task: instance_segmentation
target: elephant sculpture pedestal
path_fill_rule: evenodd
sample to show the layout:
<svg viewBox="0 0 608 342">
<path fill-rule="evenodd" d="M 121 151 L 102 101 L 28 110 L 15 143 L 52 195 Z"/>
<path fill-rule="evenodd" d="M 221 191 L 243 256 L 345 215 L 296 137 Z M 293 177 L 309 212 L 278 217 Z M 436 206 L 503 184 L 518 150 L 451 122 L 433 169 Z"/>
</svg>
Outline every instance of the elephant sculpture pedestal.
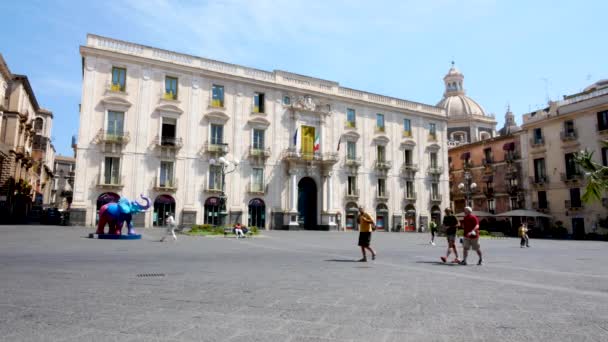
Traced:
<svg viewBox="0 0 608 342">
<path fill-rule="evenodd" d="M 127 240 L 132 240 L 141 239 L 141 234 L 136 234 L 132 222 L 132 215 L 145 211 L 150 207 L 150 199 L 142 195 L 141 198 L 145 200 L 147 204 L 143 205 L 135 201 L 129 201 L 127 198 L 121 197 L 118 203 L 108 203 L 102 206 L 99 211 L 99 220 L 96 233 L 89 234 L 89 238 L 108 239 L 116 240 L 120 239 Z M 122 228 L 124 225 L 126 221 L 128 229 L 128 234 L 122 236 Z M 103 232 L 107 223 L 109 230 L 107 234 Z"/>
</svg>

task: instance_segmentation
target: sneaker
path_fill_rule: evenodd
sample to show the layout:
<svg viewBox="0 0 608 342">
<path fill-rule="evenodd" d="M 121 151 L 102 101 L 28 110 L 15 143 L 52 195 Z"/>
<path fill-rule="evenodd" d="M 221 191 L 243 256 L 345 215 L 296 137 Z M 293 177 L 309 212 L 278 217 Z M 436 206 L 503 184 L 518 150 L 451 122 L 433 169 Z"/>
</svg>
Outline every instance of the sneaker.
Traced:
<svg viewBox="0 0 608 342">
<path fill-rule="evenodd" d="M 466 260 L 463 260 L 458 263 L 461 265 L 467 265 L 467 264 Z"/>
<path fill-rule="evenodd" d="M 451 262 L 454 263 L 459 264 L 461 261 L 457 258 L 456 258 Z"/>
<path fill-rule="evenodd" d="M 477 264 L 479 266 L 483 265 L 482 259 L 480 259 Z"/>
<path fill-rule="evenodd" d="M 375 260 L 376 259 L 376 255 L 378 254 L 374 254 L 373 256 L 372 254 L 372 260 Z"/>
<path fill-rule="evenodd" d="M 446 263 L 447 262 L 447 258 L 442 256 L 442 257 L 439 258 L 441 259 L 443 263 Z"/>
<path fill-rule="evenodd" d="M 367 259 L 365 258 L 361 258 L 363 259 L 358 260 L 358 262 L 367 262 Z"/>
<path fill-rule="evenodd" d="M 431 245 L 435 246 L 436 245 L 435 242 L 431 242 Z"/>
</svg>

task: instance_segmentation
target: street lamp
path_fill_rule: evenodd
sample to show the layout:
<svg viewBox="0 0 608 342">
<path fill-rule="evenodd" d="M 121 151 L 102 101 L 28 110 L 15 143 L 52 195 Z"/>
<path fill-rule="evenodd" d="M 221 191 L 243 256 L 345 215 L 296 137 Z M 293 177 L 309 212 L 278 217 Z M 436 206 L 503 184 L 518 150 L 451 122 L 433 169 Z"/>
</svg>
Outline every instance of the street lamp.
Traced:
<svg viewBox="0 0 608 342">
<path fill-rule="evenodd" d="M 462 182 L 458 185 L 458 189 L 464 193 L 466 206 L 473 207 L 471 199 L 471 195 L 477 187 L 476 183 L 472 181 L 472 176 L 470 172 L 465 170 L 464 175 L 465 183 L 462 183 Z"/>
<path fill-rule="evenodd" d="M 217 165 L 219 164 L 220 168 L 221 176 L 221 183 L 220 206 L 220 210 L 219 214 L 221 218 L 220 224 L 223 225 L 224 223 L 224 218 L 227 214 L 226 207 L 227 197 L 225 191 L 225 178 L 226 174 L 230 174 L 236 170 L 239 164 L 239 160 L 229 161 L 222 156 L 217 159 L 210 159 L 210 164 Z M 227 170 L 230 166 L 233 169 Z"/>
</svg>

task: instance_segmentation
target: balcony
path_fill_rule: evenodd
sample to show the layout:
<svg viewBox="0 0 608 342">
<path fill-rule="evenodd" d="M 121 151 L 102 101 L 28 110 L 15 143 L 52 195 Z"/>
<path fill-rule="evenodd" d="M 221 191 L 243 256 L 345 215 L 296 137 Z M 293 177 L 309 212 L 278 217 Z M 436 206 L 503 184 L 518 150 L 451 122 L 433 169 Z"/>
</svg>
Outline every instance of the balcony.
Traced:
<svg viewBox="0 0 608 342">
<path fill-rule="evenodd" d="M 412 178 L 414 178 L 415 173 L 419 170 L 417 164 L 413 164 L 411 163 L 409 164 L 403 164 L 401 167 L 400 172 L 403 177 L 407 179 Z"/>
<path fill-rule="evenodd" d="M 539 148 L 544 146 L 545 144 L 544 136 L 536 138 L 531 138 L 530 140 L 530 144 L 531 148 Z"/>
<path fill-rule="evenodd" d="M 382 171 L 386 171 L 392 167 L 392 163 L 391 161 L 383 160 L 376 160 L 375 164 L 374 164 L 376 169 Z"/>
<path fill-rule="evenodd" d="M 181 137 L 173 137 L 157 136 L 155 140 L 156 145 L 159 147 L 164 148 L 175 149 L 179 149 L 184 146 L 183 145 L 183 141 Z"/>
<path fill-rule="evenodd" d="M 253 183 L 249 183 L 247 188 L 247 192 L 250 194 L 255 195 L 265 195 L 266 193 L 266 188 L 263 184 Z"/>
<path fill-rule="evenodd" d="M 568 131 L 561 131 L 560 134 L 560 139 L 564 142 L 576 140 L 578 137 L 577 131 L 575 128 L 574 130 Z"/>
<path fill-rule="evenodd" d="M 221 184 L 211 184 L 211 185 L 207 183 L 204 188 L 204 192 L 212 194 L 220 194 L 222 193 Z"/>
<path fill-rule="evenodd" d="M 514 185 L 508 184 L 506 186 L 506 190 L 510 195 L 514 195 L 518 193 L 521 189 L 518 185 Z"/>
<path fill-rule="evenodd" d="M 111 177 L 107 178 L 102 174 L 99 178 L 97 183 L 97 187 L 99 188 L 110 189 L 120 189 L 124 187 L 124 177 L 120 176 L 116 177 Z"/>
<path fill-rule="evenodd" d="M 566 183 L 575 182 L 579 182 L 583 180 L 584 179 L 584 175 L 581 173 L 578 172 L 574 173 L 562 173 L 560 174 L 561 178 L 561 181 Z"/>
<path fill-rule="evenodd" d="M 429 175 L 433 175 L 438 176 L 442 174 L 443 172 L 443 168 L 438 166 L 430 166 L 427 171 Z"/>
<path fill-rule="evenodd" d="M 174 192 L 177 190 L 178 186 L 178 181 L 176 178 L 170 179 L 163 179 L 159 177 L 156 177 L 155 182 L 154 190 L 159 191 Z"/>
<path fill-rule="evenodd" d="M 537 177 L 530 176 L 529 179 L 530 183 L 535 186 L 540 187 L 544 186 L 549 183 L 549 179 L 547 176 L 543 176 Z"/>
<path fill-rule="evenodd" d="M 163 101 L 164 100 L 174 101 L 178 99 L 177 94 L 178 93 L 173 93 L 172 91 L 170 92 L 165 92 L 162 97 Z"/>
<path fill-rule="evenodd" d="M 409 138 L 409 139 L 413 138 L 413 136 L 412 131 L 404 131 L 403 130 L 402 135 L 404 138 Z"/>
<path fill-rule="evenodd" d="M 271 153 L 270 147 L 265 147 L 267 148 L 262 147 L 258 147 L 250 146 L 249 151 L 249 156 L 252 157 L 257 157 L 266 158 L 270 157 Z"/>
<path fill-rule="evenodd" d="M 433 204 L 441 204 L 442 200 L 442 195 L 440 194 L 431 194 L 430 198 L 430 202 Z"/>
<path fill-rule="evenodd" d="M 348 188 L 345 193 L 345 200 L 358 200 L 359 198 L 359 189 L 351 189 L 350 193 L 348 190 Z"/>
<path fill-rule="evenodd" d="M 463 160 L 463 169 L 468 170 L 472 169 L 474 167 L 474 163 L 473 162 L 469 160 L 465 160 L 464 162 Z"/>
<path fill-rule="evenodd" d="M 431 142 L 436 142 L 438 141 L 437 136 L 436 134 L 429 134 L 428 137 L 428 141 Z"/>
<path fill-rule="evenodd" d="M 483 192 L 486 197 L 493 197 L 495 193 L 495 191 L 493 187 L 484 187 Z"/>
<path fill-rule="evenodd" d="M 203 146 L 203 151 L 206 153 L 224 155 L 228 153 L 229 151 L 229 145 L 226 143 L 214 143 L 206 142 Z"/>
<path fill-rule="evenodd" d="M 282 155 L 282 159 L 298 162 L 299 161 L 308 162 L 312 161 L 319 162 L 327 164 L 335 164 L 338 160 L 338 153 L 332 152 L 327 152 L 323 153 L 317 152 L 306 152 L 298 151 L 292 147 L 283 151 Z"/>
<path fill-rule="evenodd" d="M 114 132 L 104 131 L 102 128 L 98 133 L 95 140 L 99 143 L 109 143 L 122 144 L 126 144 L 130 141 L 130 137 L 129 132 Z"/>
<path fill-rule="evenodd" d="M 387 129 L 383 126 L 376 126 L 375 129 L 375 133 L 382 134 L 384 134 L 386 130 Z"/>
<path fill-rule="evenodd" d="M 519 156 L 517 152 L 511 151 L 510 153 L 506 153 L 504 159 L 505 157 L 505 162 L 510 163 L 512 163 L 518 159 L 519 159 Z"/>
<path fill-rule="evenodd" d="M 596 131 L 601 135 L 608 135 L 608 126 L 601 126 L 596 123 Z"/>
<path fill-rule="evenodd" d="M 345 160 L 345 166 L 354 167 L 360 167 L 362 162 L 361 157 L 357 157 L 347 156 Z"/>
<path fill-rule="evenodd" d="M 387 191 L 383 191 L 385 192 L 377 192 L 376 197 L 377 201 L 381 202 L 385 202 L 388 201 L 389 197 L 389 192 Z"/>
<path fill-rule="evenodd" d="M 569 210 L 574 211 L 582 210 L 584 208 L 582 203 L 579 199 L 578 201 L 565 200 L 564 202 L 565 206 L 565 209 Z"/>
<path fill-rule="evenodd" d="M 543 202 L 532 202 L 532 208 L 537 211 L 545 213 L 549 212 L 549 202 L 547 201 Z"/>
<path fill-rule="evenodd" d="M 488 167 L 486 166 L 491 166 L 494 162 L 494 161 L 493 157 L 488 157 L 490 158 L 483 158 L 482 161 L 482 165 Z"/>
<path fill-rule="evenodd" d="M 345 128 L 350 129 L 356 129 L 356 121 L 346 121 L 345 124 Z"/>
<path fill-rule="evenodd" d="M 407 192 L 406 190 L 404 197 L 405 201 L 409 202 L 414 201 L 416 201 L 417 195 L 415 191 L 413 191 Z"/>
</svg>

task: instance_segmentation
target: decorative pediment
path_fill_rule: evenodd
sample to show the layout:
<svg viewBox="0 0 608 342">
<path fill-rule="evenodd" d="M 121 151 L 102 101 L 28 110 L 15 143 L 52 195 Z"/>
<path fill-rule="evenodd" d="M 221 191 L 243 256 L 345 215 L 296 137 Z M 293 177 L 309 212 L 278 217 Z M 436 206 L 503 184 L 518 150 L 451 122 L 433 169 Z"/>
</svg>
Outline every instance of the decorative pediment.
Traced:
<svg viewBox="0 0 608 342">
<path fill-rule="evenodd" d="M 307 112 L 311 112 L 320 114 L 329 115 L 331 114 L 331 105 L 328 103 L 321 103 L 319 100 L 315 99 L 310 95 L 303 95 L 305 96 L 300 96 L 291 104 L 290 108 L 294 110 Z"/>
<path fill-rule="evenodd" d="M 413 140 L 409 139 L 401 142 L 401 146 L 405 149 L 414 149 L 416 145 L 416 142 Z"/>
<path fill-rule="evenodd" d="M 434 143 L 432 144 L 431 144 L 427 146 L 427 150 L 432 151 L 439 151 L 441 147 L 441 146 L 435 143 Z"/>
<path fill-rule="evenodd" d="M 156 110 L 160 112 L 162 112 L 174 114 L 182 114 L 183 112 L 183 110 L 176 106 L 172 104 L 164 104 L 156 107 Z"/>
<path fill-rule="evenodd" d="M 354 131 L 351 131 L 347 132 L 342 135 L 342 139 L 348 141 L 356 141 L 360 138 L 360 134 L 358 132 Z"/>
<path fill-rule="evenodd" d="M 133 104 L 124 98 L 116 96 L 106 96 L 108 97 L 104 97 L 101 101 L 105 106 L 109 107 L 113 107 L 128 108 Z"/>
<path fill-rule="evenodd" d="M 208 121 L 213 122 L 220 122 L 224 123 L 230 119 L 230 116 L 223 112 L 219 111 L 213 111 L 205 114 L 204 116 Z"/>
<path fill-rule="evenodd" d="M 267 128 L 270 124 L 270 120 L 269 122 L 266 118 L 260 117 L 256 117 L 248 120 L 248 124 L 252 127 L 256 127 Z"/>
<path fill-rule="evenodd" d="M 390 139 L 385 135 L 377 135 L 379 136 L 375 136 L 373 139 L 374 142 L 379 145 L 387 145 L 390 141 Z"/>
</svg>

